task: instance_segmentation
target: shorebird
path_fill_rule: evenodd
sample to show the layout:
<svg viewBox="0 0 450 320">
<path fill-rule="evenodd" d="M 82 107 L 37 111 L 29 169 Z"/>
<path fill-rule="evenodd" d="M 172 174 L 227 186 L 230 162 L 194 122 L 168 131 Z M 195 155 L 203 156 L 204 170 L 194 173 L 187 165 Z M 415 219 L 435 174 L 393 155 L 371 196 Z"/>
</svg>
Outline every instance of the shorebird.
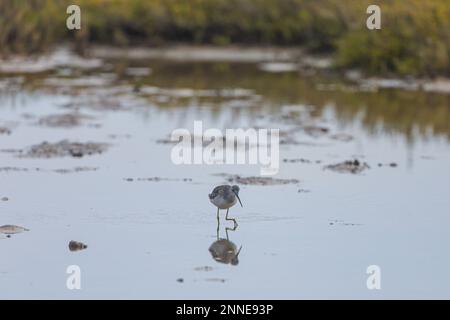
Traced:
<svg viewBox="0 0 450 320">
<path fill-rule="evenodd" d="M 242 204 L 238 194 L 240 189 L 237 185 L 229 186 L 231 185 L 222 185 L 214 188 L 212 192 L 209 196 L 210 202 L 214 204 L 217 208 L 217 220 L 219 224 L 219 209 L 227 209 L 226 218 L 227 221 L 233 221 L 236 228 L 237 226 L 237 221 L 233 218 L 228 218 L 229 208 L 235 205 L 238 200 L 242 208 Z"/>
</svg>

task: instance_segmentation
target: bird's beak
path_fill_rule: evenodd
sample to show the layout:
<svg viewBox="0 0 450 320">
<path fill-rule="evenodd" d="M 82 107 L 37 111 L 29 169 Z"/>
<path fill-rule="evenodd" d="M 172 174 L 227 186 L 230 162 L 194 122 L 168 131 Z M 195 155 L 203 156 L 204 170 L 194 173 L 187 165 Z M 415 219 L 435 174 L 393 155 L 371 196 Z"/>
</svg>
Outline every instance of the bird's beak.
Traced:
<svg viewBox="0 0 450 320">
<path fill-rule="evenodd" d="M 243 206 L 238 194 L 235 192 L 234 192 L 236 196 L 237 197 L 239 202 L 241 206 L 242 208 Z"/>
<path fill-rule="evenodd" d="M 235 256 L 237 259 L 241 251 L 242 247 L 241 245 L 238 251 Z"/>
</svg>

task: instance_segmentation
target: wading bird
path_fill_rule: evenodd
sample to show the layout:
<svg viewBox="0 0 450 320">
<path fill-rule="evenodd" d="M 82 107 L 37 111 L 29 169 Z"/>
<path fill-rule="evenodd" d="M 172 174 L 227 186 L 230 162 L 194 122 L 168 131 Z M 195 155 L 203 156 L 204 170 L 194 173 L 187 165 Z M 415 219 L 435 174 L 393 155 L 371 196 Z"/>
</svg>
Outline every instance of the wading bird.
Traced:
<svg viewBox="0 0 450 320">
<path fill-rule="evenodd" d="M 236 228 L 237 224 L 235 218 L 228 218 L 229 208 L 235 205 L 238 200 L 242 208 L 243 207 L 241 201 L 239 197 L 239 187 L 236 185 L 231 186 L 229 185 L 222 185 L 214 188 L 212 192 L 209 196 L 210 201 L 217 207 L 217 220 L 219 224 L 219 209 L 227 209 L 226 218 L 227 221 L 233 221 Z"/>
</svg>

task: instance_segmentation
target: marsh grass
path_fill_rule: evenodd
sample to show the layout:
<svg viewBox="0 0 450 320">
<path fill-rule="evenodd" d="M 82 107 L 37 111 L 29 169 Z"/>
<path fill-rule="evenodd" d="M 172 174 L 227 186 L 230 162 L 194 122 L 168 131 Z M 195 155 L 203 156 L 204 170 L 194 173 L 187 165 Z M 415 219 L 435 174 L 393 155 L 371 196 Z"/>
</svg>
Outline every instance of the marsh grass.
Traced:
<svg viewBox="0 0 450 320">
<path fill-rule="evenodd" d="M 335 54 L 337 68 L 359 67 L 373 74 L 426 75 L 450 75 L 450 1 L 434 0 L 382 0 L 350 0 L 346 1 L 332 0 L 120 0 L 80 0 L 76 2 L 82 9 L 82 31 L 68 31 L 65 26 L 66 8 L 73 1 L 61 0 L 1 0 L 0 5 L 0 52 L 4 55 L 15 53 L 32 53 L 46 50 L 61 42 L 72 42 L 82 51 L 89 43 L 99 43 L 119 46 L 142 45 L 153 46 L 176 42 L 223 45 L 233 44 L 282 45 L 302 46 L 313 52 L 329 52 Z M 379 4 L 382 10 L 382 30 L 370 31 L 365 26 L 367 16 L 366 9 L 369 4 Z"/>
</svg>

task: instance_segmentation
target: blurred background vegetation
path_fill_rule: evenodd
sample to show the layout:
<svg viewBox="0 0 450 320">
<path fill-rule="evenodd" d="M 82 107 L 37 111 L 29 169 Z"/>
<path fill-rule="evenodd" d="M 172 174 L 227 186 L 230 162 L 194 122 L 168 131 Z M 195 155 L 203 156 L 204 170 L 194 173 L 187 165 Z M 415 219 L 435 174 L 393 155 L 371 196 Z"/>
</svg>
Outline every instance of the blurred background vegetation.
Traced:
<svg viewBox="0 0 450 320">
<path fill-rule="evenodd" d="M 446 0 L 251 0 L 82 0 L 75 1 L 58 0 L 0 0 L 0 54 L 33 53 L 50 49 L 54 45 L 70 41 L 81 50 L 92 43 L 125 46 L 137 45 L 154 46 L 177 43 L 227 45 L 231 44 L 300 46 L 314 53 L 330 53 L 335 56 L 336 66 L 343 68 L 358 67 L 372 74 L 389 74 L 419 76 L 450 75 L 450 1 Z M 82 30 L 75 32 L 66 30 L 66 7 L 71 4 L 78 4 L 82 11 Z M 366 27 L 366 9 L 370 3 L 380 5 L 382 12 L 382 30 L 369 31 Z"/>
</svg>

